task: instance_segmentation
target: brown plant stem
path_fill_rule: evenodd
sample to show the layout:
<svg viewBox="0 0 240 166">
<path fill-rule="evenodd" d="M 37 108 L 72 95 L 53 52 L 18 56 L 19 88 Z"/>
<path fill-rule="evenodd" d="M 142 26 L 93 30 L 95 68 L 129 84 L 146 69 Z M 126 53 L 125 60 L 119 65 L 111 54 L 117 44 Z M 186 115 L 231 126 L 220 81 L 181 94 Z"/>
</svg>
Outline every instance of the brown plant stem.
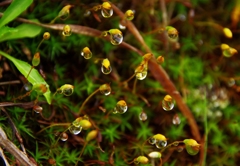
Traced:
<svg viewBox="0 0 240 166">
<path fill-rule="evenodd" d="M 16 147 L 16 145 L 11 142 L 7 137 L 3 129 L 0 126 L 0 146 L 4 148 L 10 153 L 19 161 L 21 165 L 28 166 L 37 166 L 37 164 L 30 160 L 25 153 L 24 153 Z"/>
<path fill-rule="evenodd" d="M 198 141 L 202 140 L 201 139 L 201 136 L 197 125 L 194 117 L 187 105 L 184 102 L 180 94 L 177 90 L 175 86 L 164 69 L 160 66 L 152 59 L 149 62 L 149 69 L 153 75 L 156 80 L 160 82 L 166 91 L 167 92 L 175 99 L 178 106 L 183 115 L 186 117 L 190 126 L 193 137 Z M 152 52 L 143 39 L 143 38 L 135 26 L 132 22 L 128 21 L 127 24 L 128 29 L 135 37 L 140 43 L 146 51 L 150 53 Z M 113 9 L 121 18 L 124 17 L 124 13 L 120 10 L 114 5 L 112 4 Z"/>
<path fill-rule="evenodd" d="M 197 141 L 201 141 L 201 136 L 197 125 L 194 117 L 187 105 L 184 102 L 180 94 L 164 69 L 160 66 L 152 59 L 149 62 L 149 68 L 156 80 L 160 82 L 168 94 L 172 96 L 175 100 L 179 108 L 182 113 L 186 118 L 187 119 L 191 129 L 191 132 L 193 136 Z M 71 28 L 73 33 L 90 36 L 96 37 L 100 37 L 106 40 L 110 39 L 101 37 L 101 31 L 88 27 L 77 25 L 70 25 Z M 127 26 L 129 30 L 135 37 L 140 43 L 146 51 L 150 53 L 152 52 L 148 46 L 146 44 L 143 38 L 135 26 L 132 22 L 128 21 Z M 64 26 L 64 24 L 45 24 L 34 22 L 33 21 L 21 18 L 18 18 L 15 20 L 20 21 L 25 23 L 34 24 L 43 27 L 56 30 L 62 30 Z M 142 51 L 141 51 L 136 48 L 125 42 L 121 42 L 120 46 L 124 47 L 139 54 L 139 55 L 143 55 Z M 124 13 L 118 9 L 115 5 L 112 4 L 113 10 L 122 18 L 124 17 Z M 0 13 L 0 18 L 2 15 L 2 13 Z"/>
</svg>

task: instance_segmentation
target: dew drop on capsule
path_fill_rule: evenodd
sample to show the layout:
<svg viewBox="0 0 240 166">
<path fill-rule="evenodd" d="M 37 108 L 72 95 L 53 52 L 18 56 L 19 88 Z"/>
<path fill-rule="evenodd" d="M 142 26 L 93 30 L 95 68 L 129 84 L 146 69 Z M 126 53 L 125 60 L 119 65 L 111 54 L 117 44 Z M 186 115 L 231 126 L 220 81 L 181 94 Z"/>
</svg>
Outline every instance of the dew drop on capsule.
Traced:
<svg viewBox="0 0 240 166">
<path fill-rule="evenodd" d="M 121 44 L 123 40 L 123 36 L 121 31 L 117 29 L 112 29 L 108 31 L 110 34 L 110 41 L 113 45 L 117 45 Z"/>
<path fill-rule="evenodd" d="M 178 125 L 182 122 L 181 121 L 178 115 L 176 113 L 173 117 L 172 122 L 174 125 Z"/>
<path fill-rule="evenodd" d="M 126 112 L 128 108 L 126 102 L 123 100 L 119 100 L 121 101 L 118 101 L 114 109 L 115 111 L 116 112 L 120 114 L 122 114 Z"/>
<path fill-rule="evenodd" d="M 104 84 L 100 86 L 99 89 L 100 93 L 101 93 L 105 95 L 109 95 L 111 92 L 111 88 L 109 84 Z"/>
<path fill-rule="evenodd" d="M 139 115 L 139 119 L 142 121 L 146 121 L 147 120 L 147 116 L 146 112 L 142 111 Z"/>
<path fill-rule="evenodd" d="M 174 102 L 171 96 L 170 95 L 166 95 L 163 100 L 162 103 L 162 107 L 165 111 L 169 111 L 173 109 L 174 107 Z"/>
<path fill-rule="evenodd" d="M 63 134 L 62 132 L 60 139 L 63 141 L 67 141 L 68 137 L 68 134 L 64 132 Z"/>
<path fill-rule="evenodd" d="M 88 47 L 84 47 L 81 53 L 82 56 L 86 59 L 90 59 L 92 57 L 92 53 Z"/>
<path fill-rule="evenodd" d="M 80 133 L 82 131 L 82 127 L 80 126 L 81 127 L 77 127 L 73 125 L 72 124 L 69 128 L 69 130 L 72 134 L 76 135 Z"/>
<path fill-rule="evenodd" d="M 169 40 L 175 42 L 178 40 L 178 32 L 176 28 L 169 26 L 166 27 L 168 38 Z"/>
<path fill-rule="evenodd" d="M 156 139 L 152 137 L 150 138 L 149 138 L 148 142 L 152 145 L 156 143 Z"/>
<path fill-rule="evenodd" d="M 71 27 L 69 25 L 65 25 L 63 28 L 62 35 L 65 36 L 70 36 L 72 33 Z"/>
<path fill-rule="evenodd" d="M 33 111 L 37 113 L 41 113 L 43 109 L 42 107 L 38 105 L 34 105 L 33 107 Z"/>
<path fill-rule="evenodd" d="M 108 18 L 112 16 L 113 14 L 113 10 L 110 3 L 108 2 L 104 2 L 102 5 L 101 9 L 101 13 L 104 18 Z"/>
<path fill-rule="evenodd" d="M 167 146 L 167 141 L 163 140 L 157 140 L 155 144 L 158 149 L 159 149 L 163 148 Z"/>
<path fill-rule="evenodd" d="M 138 80 L 142 80 L 146 78 L 147 74 L 147 71 L 142 71 L 144 72 L 138 72 L 136 73 L 136 77 Z"/>
<path fill-rule="evenodd" d="M 110 74 L 112 70 L 112 68 L 110 64 L 110 62 L 107 58 L 103 60 L 102 63 L 101 70 L 103 74 Z"/>
</svg>

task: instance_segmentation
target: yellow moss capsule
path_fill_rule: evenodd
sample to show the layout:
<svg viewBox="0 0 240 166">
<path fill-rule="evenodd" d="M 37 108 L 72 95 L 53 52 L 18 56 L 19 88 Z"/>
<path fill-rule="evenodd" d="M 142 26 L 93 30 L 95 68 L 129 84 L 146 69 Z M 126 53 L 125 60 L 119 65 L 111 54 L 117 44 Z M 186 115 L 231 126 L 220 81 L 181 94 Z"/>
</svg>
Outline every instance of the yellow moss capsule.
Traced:
<svg viewBox="0 0 240 166">
<path fill-rule="evenodd" d="M 96 138 L 98 134 L 98 131 L 97 130 L 93 130 L 89 132 L 86 138 L 87 143 L 88 142 Z"/>
<path fill-rule="evenodd" d="M 162 56 L 158 56 L 157 59 L 157 63 L 160 64 L 164 63 L 164 57 Z"/>
<path fill-rule="evenodd" d="M 144 61 L 149 61 L 153 56 L 153 54 L 152 53 L 148 53 L 144 55 L 143 58 Z"/>
<path fill-rule="evenodd" d="M 178 39 L 178 33 L 177 29 L 171 26 L 167 26 L 166 29 L 168 37 L 169 40 L 173 42 L 176 42 Z"/>
<path fill-rule="evenodd" d="M 196 143 L 198 142 L 193 139 L 186 139 L 183 141 L 186 146 L 186 151 L 187 149 L 188 154 L 193 155 L 195 155 L 199 152 L 200 144 Z"/>
<path fill-rule="evenodd" d="M 90 121 L 85 119 L 84 119 L 79 122 L 79 123 L 82 128 L 82 129 L 86 130 L 90 128 L 91 126 L 92 128 L 92 125 Z"/>
<path fill-rule="evenodd" d="M 86 59 L 90 59 L 92 57 L 92 53 L 88 47 L 84 47 L 81 53 L 82 56 Z"/>
<path fill-rule="evenodd" d="M 225 44 L 221 44 L 221 49 L 224 50 L 229 49 L 229 45 Z"/>
<path fill-rule="evenodd" d="M 112 8 L 110 3 L 108 2 L 103 2 L 102 4 L 102 8 L 109 10 Z"/>
<path fill-rule="evenodd" d="M 69 15 L 70 11 L 70 8 L 74 6 L 71 5 L 67 5 L 63 7 L 59 13 L 58 16 L 59 17 L 63 20 L 67 19 Z"/>
<path fill-rule="evenodd" d="M 134 161 L 135 164 L 141 163 L 142 164 L 147 164 L 149 161 L 147 157 L 143 156 L 140 156 L 134 159 Z"/>
<path fill-rule="evenodd" d="M 134 18 L 134 12 L 131 10 L 127 10 L 125 13 L 125 18 L 128 20 L 133 20 Z"/>
<path fill-rule="evenodd" d="M 45 32 L 43 35 L 43 39 L 46 40 L 48 40 L 50 37 L 50 33 L 49 32 Z"/>
<path fill-rule="evenodd" d="M 112 68 L 110 64 L 110 62 L 107 58 L 102 61 L 102 65 L 101 70 L 103 74 L 109 74 L 112 70 Z"/>
<path fill-rule="evenodd" d="M 167 140 L 165 136 L 161 134 L 157 134 L 152 137 L 157 140 L 161 140 L 166 141 Z"/>
<path fill-rule="evenodd" d="M 121 31 L 118 29 L 112 29 L 108 31 L 110 34 L 110 41 L 113 45 L 117 45 L 121 44 L 123 40 L 123 36 Z"/>
<path fill-rule="evenodd" d="M 65 84 L 63 85 L 56 91 L 60 94 L 64 94 L 66 96 L 70 96 L 74 91 L 74 86 L 69 84 Z"/>
<path fill-rule="evenodd" d="M 161 153 L 156 151 L 154 151 L 150 153 L 147 155 L 151 158 L 161 158 Z"/>
<path fill-rule="evenodd" d="M 228 28 L 223 28 L 223 32 L 226 37 L 228 38 L 232 38 L 232 31 Z"/>
</svg>

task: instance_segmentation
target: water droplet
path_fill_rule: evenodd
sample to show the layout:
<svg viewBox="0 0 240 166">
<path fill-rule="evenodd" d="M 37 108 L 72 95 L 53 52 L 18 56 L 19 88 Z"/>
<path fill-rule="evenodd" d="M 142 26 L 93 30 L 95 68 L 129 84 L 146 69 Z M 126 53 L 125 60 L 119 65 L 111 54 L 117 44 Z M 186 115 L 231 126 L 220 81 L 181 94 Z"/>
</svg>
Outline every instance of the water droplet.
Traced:
<svg viewBox="0 0 240 166">
<path fill-rule="evenodd" d="M 178 40 L 178 32 L 176 28 L 169 26 L 166 27 L 168 38 L 169 40 L 175 42 Z"/>
<path fill-rule="evenodd" d="M 104 84 L 99 87 L 100 93 L 104 94 L 105 95 L 109 95 L 111 92 L 111 88 L 109 84 Z"/>
<path fill-rule="evenodd" d="M 183 14 L 179 14 L 178 17 L 180 21 L 186 21 L 186 16 Z"/>
<path fill-rule="evenodd" d="M 128 107 L 127 106 L 126 102 L 123 100 L 119 100 L 121 101 L 118 101 L 114 109 L 114 112 L 116 112 L 120 114 L 122 114 L 126 112 Z"/>
<path fill-rule="evenodd" d="M 173 109 L 174 107 L 174 102 L 171 96 L 170 95 L 166 95 L 163 100 L 162 103 L 162 107 L 165 111 L 169 111 Z"/>
<path fill-rule="evenodd" d="M 41 113 L 43 109 L 42 107 L 38 105 L 34 105 L 33 107 L 33 111 L 37 113 Z"/>
<path fill-rule="evenodd" d="M 108 18 L 112 16 L 113 14 L 113 10 L 110 3 L 108 2 L 104 2 L 102 5 L 101 9 L 101 13 L 104 18 Z"/>
<path fill-rule="evenodd" d="M 112 29 L 108 31 L 110 34 L 110 41 L 113 45 L 117 45 L 121 44 L 123 40 L 123 36 L 121 31 L 117 29 Z"/>
<path fill-rule="evenodd" d="M 176 113 L 173 117 L 172 122 L 174 125 L 178 125 L 182 122 L 181 121 L 178 115 Z"/>
<path fill-rule="evenodd" d="M 79 128 L 81 126 L 80 123 L 80 121 L 84 118 L 81 117 L 79 117 L 75 119 L 72 123 L 72 125 Z"/>
<path fill-rule="evenodd" d="M 80 133 L 82 131 L 82 127 L 80 126 L 81 127 L 77 127 L 73 125 L 72 124 L 69 128 L 69 130 L 72 134 L 76 135 Z"/>
<path fill-rule="evenodd" d="M 128 20 L 133 20 L 134 18 L 134 11 L 132 10 L 127 10 L 125 13 L 125 18 Z"/>
<path fill-rule="evenodd" d="M 65 25 L 63 28 L 62 35 L 65 36 L 70 36 L 72 33 L 71 27 L 69 25 Z"/>
<path fill-rule="evenodd" d="M 147 75 L 147 63 L 145 63 L 145 61 L 141 63 L 135 70 L 136 79 L 141 80 L 145 79 Z"/>
<path fill-rule="evenodd" d="M 144 72 L 140 72 L 136 73 L 136 77 L 138 80 L 142 80 L 146 78 L 147 74 L 147 71 L 142 71 Z"/>
<path fill-rule="evenodd" d="M 88 47 L 84 47 L 81 53 L 82 56 L 86 59 L 90 59 L 92 57 L 92 53 Z"/>
<path fill-rule="evenodd" d="M 24 88 L 26 91 L 30 91 L 32 88 L 33 87 L 31 83 L 29 82 L 28 82 L 24 84 Z"/>
<path fill-rule="evenodd" d="M 167 146 L 167 141 L 161 140 L 157 140 L 155 144 L 158 149 L 159 149 L 163 148 Z"/>
<path fill-rule="evenodd" d="M 112 70 L 112 67 L 110 66 L 110 62 L 107 58 L 103 60 L 102 63 L 101 70 L 103 74 L 110 74 Z"/>
<path fill-rule="evenodd" d="M 119 28 L 123 30 L 127 28 L 126 27 L 124 24 L 120 23 L 119 24 Z"/>
<path fill-rule="evenodd" d="M 184 148 L 182 147 L 178 147 L 177 150 L 177 152 L 182 152 Z"/>
<path fill-rule="evenodd" d="M 173 144 L 174 146 L 178 146 L 179 144 L 179 142 L 174 142 Z"/>
<path fill-rule="evenodd" d="M 156 143 L 156 139 L 152 137 L 150 138 L 149 138 L 148 142 L 152 145 Z"/>
<path fill-rule="evenodd" d="M 143 110 L 139 115 L 139 119 L 142 121 L 146 121 L 147 119 L 147 115 Z"/>
<path fill-rule="evenodd" d="M 88 17 L 91 13 L 91 11 L 87 10 L 86 12 L 85 10 L 84 17 Z"/>
<path fill-rule="evenodd" d="M 64 132 L 64 133 L 61 134 L 61 138 L 59 138 L 63 141 L 66 141 L 68 138 L 68 134 Z"/>
</svg>

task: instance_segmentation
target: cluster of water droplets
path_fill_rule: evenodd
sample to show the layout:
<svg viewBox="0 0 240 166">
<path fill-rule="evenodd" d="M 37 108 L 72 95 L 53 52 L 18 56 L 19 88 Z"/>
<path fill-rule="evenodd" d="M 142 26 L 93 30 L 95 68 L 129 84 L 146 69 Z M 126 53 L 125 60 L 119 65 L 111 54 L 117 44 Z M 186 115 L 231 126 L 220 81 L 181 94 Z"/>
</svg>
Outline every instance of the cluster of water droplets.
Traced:
<svg viewBox="0 0 240 166">
<path fill-rule="evenodd" d="M 174 101 L 170 95 L 166 95 L 162 101 L 162 107 L 165 111 L 169 111 L 173 109 L 174 107 Z"/>
<path fill-rule="evenodd" d="M 150 138 L 149 138 L 148 142 L 152 145 L 154 145 L 159 149 L 163 148 L 167 146 L 167 140 L 165 139 L 159 139 L 154 136 Z"/>
<path fill-rule="evenodd" d="M 84 47 L 82 51 L 81 52 L 81 56 L 82 56 L 86 59 L 90 59 L 92 57 L 92 53 L 90 49 L 88 47 Z"/>
<path fill-rule="evenodd" d="M 121 101 L 118 101 L 114 109 L 113 110 L 114 115 L 115 114 L 119 113 L 120 114 L 124 114 L 127 110 L 128 108 L 126 102 L 123 100 L 119 100 Z"/>
</svg>

